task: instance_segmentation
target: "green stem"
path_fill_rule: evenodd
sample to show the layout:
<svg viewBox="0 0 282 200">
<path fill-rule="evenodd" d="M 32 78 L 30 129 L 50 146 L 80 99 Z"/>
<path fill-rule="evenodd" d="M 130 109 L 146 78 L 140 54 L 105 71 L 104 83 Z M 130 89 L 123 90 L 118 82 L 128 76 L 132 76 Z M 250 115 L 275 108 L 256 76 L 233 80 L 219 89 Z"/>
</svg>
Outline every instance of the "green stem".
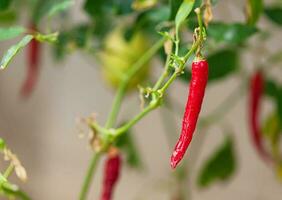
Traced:
<svg viewBox="0 0 282 200">
<path fill-rule="evenodd" d="M 82 188 L 80 193 L 79 200 L 86 200 L 89 189 L 93 178 L 94 172 L 95 170 L 100 157 L 100 153 L 95 152 L 91 160 L 90 165 L 88 169 L 87 173 L 84 180 Z"/>
<path fill-rule="evenodd" d="M 6 179 L 11 175 L 14 169 L 14 167 L 13 163 L 10 163 L 8 167 L 5 171 L 3 175 Z"/>
<path fill-rule="evenodd" d="M 175 55 L 179 56 L 178 55 L 179 51 L 179 44 L 180 40 L 179 35 L 179 27 L 176 27 L 175 43 Z"/>
<path fill-rule="evenodd" d="M 159 91 L 159 92 L 161 95 L 155 99 L 142 111 L 137 115 L 130 121 L 123 126 L 115 130 L 117 131 L 113 134 L 117 137 L 118 136 L 129 129 L 134 125 L 147 114 L 151 111 L 158 107 L 160 105 L 159 102 L 161 97 L 162 99 L 162 95 L 177 77 L 183 69 L 185 64 L 187 60 L 197 48 L 201 42 L 201 40 L 199 40 L 195 42 L 189 52 L 187 53 L 185 57 L 186 57 L 185 61 L 183 62 L 182 63 L 178 70 L 175 70 L 175 71 L 168 81 L 165 84 Z"/>
<path fill-rule="evenodd" d="M 123 126 L 117 129 L 116 128 L 116 132 L 114 132 L 114 136 L 117 137 L 121 135 L 121 134 L 125 132 L 133 126 L 147 114 L 151 111 L 158 107 L 160 105 L 158 100 L 154 100 L 156 101 L 152 102 L 144 109 L 131 120 Z"/>
<path fill-rule="evenodd" d="M 121 106 L 122 100 L 125 95 L 128 83 L 137 72 L 150 60 L 153 56 L 163 45 L 166 39 L 167 38 L 163 38 L 158 41 L 132 66 L 128 71 L 119 87 L 113 103 L 112 108 L 105 126 L 105 128 L 109 128 L 113 126 L 114 126 L 119 111 Z"/>
<path fill-rule="evenodd" d="M 19 197 L 20 199 L 25 200 L 31 200 L 31 198 L 24 192 L 20 190 L 15 194 L 15 195 Z"/>
<path fill-rule="evenodd" d="M 172 83 L 183 70 L 185 66 L 185 64 L 186 62 L 193 53 L 198 47 L 201 43 L 202 42 L 201 40 L 197 40 L 192 46 L 188 53 L 185 55 L 183 60 L 184 60 L 181 65 L 180 67 L 179 65 L 179 69 L 175 70 L 175 71 L 168 81 L 165 84 L 159 91 L 162 95 Z"/>
<path fill-rule="evenodd" d="M 172 56 L 168 55 L 170 56 L 167 56 L 165 65 L 164 70 L 161 76 L 156 83 L 153 88 L 153 92 L 154 91 L 160 88 L 160 87 L 164 80 L 168 75 L 168 72 L 170 64 L 170 57 Z"/>
</svg>

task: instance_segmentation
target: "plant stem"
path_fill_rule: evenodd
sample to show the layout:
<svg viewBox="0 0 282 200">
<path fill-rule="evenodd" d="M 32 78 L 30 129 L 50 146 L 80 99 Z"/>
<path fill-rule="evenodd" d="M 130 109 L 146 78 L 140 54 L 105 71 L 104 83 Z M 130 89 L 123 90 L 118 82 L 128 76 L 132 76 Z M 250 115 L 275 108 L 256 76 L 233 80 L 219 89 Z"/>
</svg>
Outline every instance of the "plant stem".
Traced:
<svg viewBox="0 0 282 200">
<path fill-rule="evenodd" d="M 153 90 L 155 90 L 159 89 L 164 80 L 168 75 L 168 72 L 170 64 L 170 57 L 172 56 L 169 56 L 171 55 L 167 56 L 165 65 L 164 70 L 161 76 L 156 83 L 153 88 Z"/>
<path fill-rule="evenodd" d="M 131 120 L 123 126 L 117 129 L 116 128 L 116 132 L 114 134 L 116 137 L 120 135 L 124 132 L 126 131 L 134 125 L 147 114 L 151 111 L 158 107 L 160 104 L 160 99 L 161 99 L 163 94 L 172 83 L 177 77 L 183 69 L 185 64 L 187 60 L 197 48 L 201 42 L 201 40 L 197 40 L 193 45 L 189 52 L 186 55 L 186 60 L 184 60 L 179 68 L 180 69 L 177 69 L 161 89 L 159 90 L 158 91 L 160 95 L 160 96 L 154 98 L 158 98 L 156 99 L 155 99 L 142 111 L 138 114 Z"/>
<path fill-rule="evenodd" d="M 86 200 L 89 189 L 93 178 L 94 172 L 95 170 L 100 157 L 100 153 L 96 152 L 95 152 L 91 160 L 89 168 L 88 167 L 87 173 L 84 180 L 82 188 L 80 193 L 79 200 Z"/>
<path fill-rule="evenodd" d="M 115 122 L 116 122 L 117 116 L 121 106 L 122 100 L 126 92 L 127 87 L 128 83 L 137 72 L 150 60 L 153 56 L 163 45 L 166 39 L 167 38 L 163 38 L 158 41 L 132 66 L 128 71 L 119 87 L 113 103 L 112 108 L 105 126 L 105 128 L 109 128 L 113 126 L 114 126 Z"/>
<path fill-rule="evenodd" d="M 147 114 L 151 111 L 158 107 L 159 105 L 159 101 L 157 100 L 153 102 L 152 102 L 144 109 L 131 120 L 123 126 L 117 129 L 116 128 L 115 137 L 117 137 L 128 130 L 129 129 L 134 125 Z"/>
<path fill-rule="evenodd" d="M 178 55 L 179 51 L 179 44 L 180 40 L 179 35 L 179 27 L 176 27 L 175 43 L 175 55 L 179 56 Z"/>
<path fill-rule="evenodd" d="M 175 70 L 175 71 L 168 81 L 165 84 L 159 91 L 162 95 L 164 93 L 171 84 L 177 77 L 182 71 L 184 69 L 186 61 L 187 61 L 192 54 L 198 47 L 201 43 L 202 42 L 201 40 L 197 40 L 192 46 L 188 53 L 185 55 L 183 60 L 184 60 L 181 65 L 180 67 L 179 65 L 179 69 Z"/>
<path fill-rule="evenodd" d="M 3 175 L 6 179 L 10 176 L 14 169 L 14 167 L 13 163 L 10 163 L 8 167 L 5 171 Z"/>
</svg>

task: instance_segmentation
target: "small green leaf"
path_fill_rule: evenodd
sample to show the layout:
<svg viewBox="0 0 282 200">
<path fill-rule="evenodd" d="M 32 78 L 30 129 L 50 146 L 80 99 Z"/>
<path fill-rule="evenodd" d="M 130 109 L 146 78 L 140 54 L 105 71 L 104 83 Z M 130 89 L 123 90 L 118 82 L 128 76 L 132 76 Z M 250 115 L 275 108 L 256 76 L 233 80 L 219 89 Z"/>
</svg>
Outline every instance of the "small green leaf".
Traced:
<svg viewBox="0 0 282 200">
<path fill-rule="evenodd" d="M 61 2 L 57 4 L 56 4 L 52 7 L 51 7 L 49 11 L 49 12 L 45 15 L 50 18 L 51 17 L 57 14 L 58 13 L 62 12 L 66 10 L 73 5 L 74 5 L 75 2 L 72 0 L 66 0 Z"/>
<path fill-rule="evenodd" d="M 0 28 L 0 41 L 10 39 L 16 37 L 25 32 L 25 28 L 17 26 L 13 27 L 5 28 Z"/>
<path fill-rule="evenodd" d="M 118 140 L 116 143 L 117 147 L 121 148 L 125 153 L 126 155 L 128 165 L 135 168 L 140 168 L 142 165 L 141 158 L 140 160 L 140 155 L 137 149 L 136 150 L 136 145 L 132 137 L 132 133 L 128 131 L 126 132 L 118 138 Z"/>
<path fill-rule="evenodd" d="M 14 45 L 8 49 L 8 50 L 4 55 L 1 62 L 0 67 L 0 69 L 5 69 L 15 55 L 30 42 L 33 38 L 33 36 L 31 35 L 26 35 L 22 40 L 15 45 Z"/>
<path fill-rule="evenodd" d="M 6 146 L 6 145 L 5 141 L 1 138 L 0 139 L 0 151 L 2 151 Z"/>
<path fill-rule="evenodd" d="M 273 98 L 275 98 L 277 93 L 279 92 L 279 86 L 272 80 L 269 79 L 265 81 L 265 85 L 264 88 L 265 94 Z"/>
<path fill-rule="evenodd" d="M 140 30 L 148 32 L 152 35 L 155 34 L 157 24 L 169 20 L 170 10 L 171 9 L 167 6 L 158 6 L 146 11 L 139 14 L 136 18 L 131 28 L 134 31 L 132 32 Z"/>
<path fill-rule="evenodd" d="M 256 24 L 259 19 L 259 16 L 260 18 L 262 11 L 263 13 L 263 0 L 248 0 L 247 3 L 247 23 L 252 26 Z"/>
<path fill-rule="evenodd" d="M 67 9 L 72 5 L 74 4 L 74 1 L 72 0 L 51 0 L 45 1 L 38 1 L 35 9 L 34 10 L 32 19 L 37 25 L 43 18 L 53 16 L 59 12 L 65 11 Z"/>
<path fill-rule="evenodd" d="M 195 1 L 193 0 L 184 0 L 180 6 L 178 10 L 176 15 L 175 20 L 176 31 L 178 32 L 179 29 L 181 24 L 182 24 L 191 12 L 193 8 Z"/>
<path fill-rule="evenodd" d="M 0 23 L 3 24 L 10 24 L 16 21 L 17 17 L 17 14 L 15 10 L 7 10 L 3 12 L 0 12 Z"/>
<path fill-rule="evenodd" d="M 4 11 L 4 10 L 8 9 L 12 2 L 12 0 L 0 0 L 0 11 Z"/>
<path fill-rule="evenodd" d="M 224 42 L 232 44 L 238 44 L 243 42 L 255 33 L 258 31 L 255 27 L 250 27 L 250 26 L 238 23 L 231 24 L 227 24 L 220 22 L 217 23 L 211 23 L 208 28 L 207 32 L 209 36 L 215 40 L 217 42 Z"/>
<path fill-rule="evenodd" d="M 276 104 L 276 108 L 279 119 L 280 130 L 282 130 L 282 89 L 277 83 L 272 80 L 269 79 L 265 81 L 265 86 L 264 91 L 266 95 L 273 99 L 274 103 Z"/>
<path fill-rule="evenodd" d="M 282 25 L 282 7 L 266 7 L 264 11 L 266 15 L 268 18 L 269 19 L 273 22 L 279 25 Z"/>
<path fill-rule="evenodd" d="M 132 12 L 132 8 L 133 0 L 106 0 L 108 1 L 102 0 L 86 0 L 84 5 L 84 9 L 88 15 L 92 17 L 93 18 L 97 18 L 97 17 L 101 20 L 106 17 L 109 17 L 109 15 L 124 15 L 129 13 Z"/>
<path fill-rule="evenodd" d="M 235 170 L 236 166 L 235 154 L 233 144 L 231 138 L 227 138 L 223 145 L 207 160 L 200 172 L 197 183 L 198 183 L 198 186 L 203 188 L 207 187 L 211 184 L 219 180 L 221 181 L 225 181 L 229 179 L 231 177 Z"/>
</svg>

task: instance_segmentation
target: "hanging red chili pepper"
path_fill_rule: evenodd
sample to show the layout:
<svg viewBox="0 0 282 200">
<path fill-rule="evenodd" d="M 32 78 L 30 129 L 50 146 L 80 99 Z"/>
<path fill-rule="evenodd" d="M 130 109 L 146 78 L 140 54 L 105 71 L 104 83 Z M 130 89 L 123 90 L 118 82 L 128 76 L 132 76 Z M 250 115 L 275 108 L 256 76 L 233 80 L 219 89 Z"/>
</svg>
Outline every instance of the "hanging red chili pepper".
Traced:
<svg viewBox="0 0 282 200">
<path fill-rule="evenodd" d="M 262 139 L 262 135 L 261 130 L 259 126 L 260 106 L 263 93 L 264 86 L 264 82 L 263 75 L 261 71 L 257 71 L 253 76 L 251 79 L 250 86 L 250 104 L 249 108 L 250 108 L 249 112 L 251 135 L 256 148 L 261 157 L 268 160 L 270 157 L 263 145 Z"/>
<path fill-rule="evenodd" d="M 109 155 L 108 159 L 106 161 L 104 169 L 104 177 L 102 189 L 102 193 L 101 200 L 110 200 L 112 196 L 114 188 L 115 185 L 119 177 L 121 165 L 121 158 L 119 154 L 117 153 L 112 154 L 114 155 Z"/>
<path fill-rule="evenodd" d="M 180 137 L 176 145 L 171 158 L 171 167 L 174 169 L 183 157 L 192 139 L 196 126 L 201 107 L 205 92 L 206 85 L 208 80 L 208 64 L 206 60 L 198 59 L 192 63 L 192 74 L 188 98 L 182 123 L 182 129 Z"/>
<path fill-rule="evenodd" d="M 21 95 L 24 97 L 29 97 L 32 92 L 36 84 L 38 77 L 39 73 L 40 55 L 40 41 L 39 43 L 36 39 L 32 39 L 28 46 L 27 63 L 27 75 L 25 80 L 22 86 L 21 91 Z M 36 27 L 32 22 L 30 26 L 31 31 L 36 31 L 37 29 Z"/>
</svg>

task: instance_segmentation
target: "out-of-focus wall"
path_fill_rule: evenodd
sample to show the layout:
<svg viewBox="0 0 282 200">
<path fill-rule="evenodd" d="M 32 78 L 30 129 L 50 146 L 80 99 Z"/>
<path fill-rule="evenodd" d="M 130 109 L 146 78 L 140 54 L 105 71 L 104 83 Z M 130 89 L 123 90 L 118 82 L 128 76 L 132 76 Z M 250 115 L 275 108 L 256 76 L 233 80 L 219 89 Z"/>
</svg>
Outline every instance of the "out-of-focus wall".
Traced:
<svg viewBox="0 0 282 200">
<path fill-rule="evenodd" d="M 87 146 L 87 138 L 79 139 L 75 123 L 75 118 L 87 116 L 95 111 L 98 121 L 104 122 L 110 107 L 113 97 L 113 92 L 104 86 L 99 73 L 99 68 L 92 59 L 78 53 L 71 55 L 62 63 L 53 63 L 48 46 L 44 51 L 39 82 L 31 98 L 26 100 L 20 99 L 19 90 L 25 75 L 25 53 L 21 52 L 11 64 L 8 69 L 0 73 L 0 134 L 19 157 L 27 170 L 29 179 L 26 184 L 19 184 L 36 200 L 67 200 L 78 199 L 78 195 L 87 166 L 91 156 L 91 151 Z M 247 124 L 246 96 L 242 96 L 239 102 L 218 126 L 196 134 L 192 146 L 185 157 L 192 160 L 198 145 L 203 141 L 203 147 L 190 172 L 193 181 L 194 180 L 202 163 L 224 139 L 224 133 L 220 127 L 225 121 L 231 129 L 236 140 L 236 147 L 238 166 L 237 172 L 230 182 L 222 184 L 216 184 L 206 190 L 200 190 L 193 185 L 187 185 L 187 191 L 192 191 L 193 200 L 238 200 L 279 200 L 282 195 L 281 184 L 279 184 L 270 168 L 265 165 L 258 157 L 250 141 Z M 123 172 L 115 193 L 115 200 L 161 200 L 170 199 L 169 194 L 173 185 L 169 159 L 171 151 L 165 136 L 165 129 L 162 125 L 161 115 L 164 115 L 164 111 L 157 110 L 152 113 L 134 127 L 134 134 L 145 165 L 145 170 L 138 171 L 123 167 Z M 203 115 L 208 113 L 223 100 L 238 84 L 238 80 L 234 77 L 214 85 L 208 89 L 203 108 Z M 227 3 L 234 1 L 220 1 L 219 6 L 215 9 L 216 19 L 225 17 L 231 20 L 242 20 L 244 16 Z M 178 82 L 174 84 L 170 90 L 174 98 L 182 107 L 186 103 L 187 85 Z M 125 119 L 138 111 L 138 95 L 128 97 L 121 118 Z M 91 199 L 98 199 L 101 181 L 102 166 L 99 164 L 91 190 Z M 72 11 L 74 20 L 84 20 L 87 18 L 79 12 L 82 1 L 78 1 Z M 171 131 L 171 135 L 179 133 L 181 115 L 173 116 L 177 123 L 177 130 Z M 13 41 L 0 46 L 1 55 Z M 243 7 L 244 0 L 235 3 L 237 7 Z M 154 66 L 154 72 L 159 74 L 158 66 Z M 252 63 L 244 62 L 252 67 Z"/>
</svg>

